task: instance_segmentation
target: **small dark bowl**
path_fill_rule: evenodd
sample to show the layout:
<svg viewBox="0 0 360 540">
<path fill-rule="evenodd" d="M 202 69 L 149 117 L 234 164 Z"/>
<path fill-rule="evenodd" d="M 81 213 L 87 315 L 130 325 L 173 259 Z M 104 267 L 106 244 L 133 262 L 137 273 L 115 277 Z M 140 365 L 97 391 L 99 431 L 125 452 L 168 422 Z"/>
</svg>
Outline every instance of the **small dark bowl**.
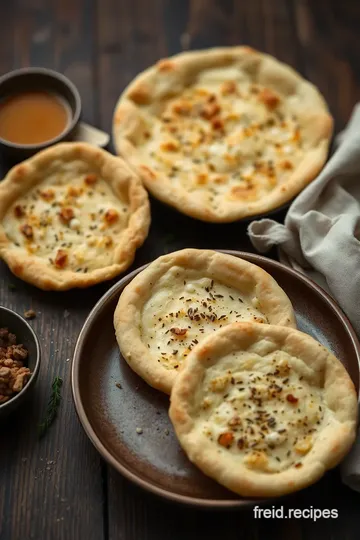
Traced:
<svg viewBox="0 0 360 540">
<path fill-rule="evenodd" d="M 35 333 L 28 323 L 19 315 L 15 312 L 0 305 L 0 328 L 6 327 L 17 336 L 18 343 L 22 343 L 28 350 L 29 354 L 26 363 L 32 373 L 30 378 L 22 390 L 8 401 L 0 405 L 0 420 L 4 419 L 8 415 L 24 403 L 34 388 L 39 373 L 41 356 L 39 341 Z"/>
<path fill-rule="evenodd" d="M 42 143 L 30 144 L 19 144 L 0 138 L 0 149 L 5 159 L 11 163 L 18 162 L 29 157 L 42 149 L 59 142 L 71 139 L 75 129 L 79 121 L 81 112 L 81 99 L 78 91 L 74 84 L 62 74 L 48 69 L 47 68 L 24 68 L 10 72 L 0 77 L 0 101 L 15 94 L 30 91 L 46 91 L 57 94 L 63 98 L 70 106 L 72 117 L 65 130 L 56 137 L 48 140 Z"/>
</svg>

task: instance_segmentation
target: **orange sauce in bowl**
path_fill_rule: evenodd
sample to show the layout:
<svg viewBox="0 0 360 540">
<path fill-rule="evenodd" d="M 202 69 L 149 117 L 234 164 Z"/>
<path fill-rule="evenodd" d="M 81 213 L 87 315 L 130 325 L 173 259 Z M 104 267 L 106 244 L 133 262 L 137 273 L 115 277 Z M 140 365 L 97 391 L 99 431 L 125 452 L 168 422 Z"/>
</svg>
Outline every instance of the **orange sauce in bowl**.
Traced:
<svg viewBox="0 0 360 540">
<path fill-rule="evenodd" d="M 62 133 L 68 124 L 71 118 L 71 113 L 69 105 L 60 97 L 55 94 L 41 91 L 32 91 L 11 95 L 0 102 L 0 138 L 4 139 L 10 142 L 27 145 L 43 143 L 52 139 Z"/>
</svg>

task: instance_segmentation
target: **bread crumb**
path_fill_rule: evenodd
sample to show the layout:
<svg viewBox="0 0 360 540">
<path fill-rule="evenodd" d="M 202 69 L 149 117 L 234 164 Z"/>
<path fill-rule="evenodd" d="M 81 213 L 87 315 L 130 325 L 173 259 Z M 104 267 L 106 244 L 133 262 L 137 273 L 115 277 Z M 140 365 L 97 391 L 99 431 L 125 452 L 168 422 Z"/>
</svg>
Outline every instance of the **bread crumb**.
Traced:
<svg viewBox="0 0 360 540">
<path fill-rule="evenodd" d="M 36 312 L 34 310 L 30 309 L 24 312 L 24 316 L 25 318 L 31 320 L 29 319 L 34 319 L 36 316 Z"/>
</svg>

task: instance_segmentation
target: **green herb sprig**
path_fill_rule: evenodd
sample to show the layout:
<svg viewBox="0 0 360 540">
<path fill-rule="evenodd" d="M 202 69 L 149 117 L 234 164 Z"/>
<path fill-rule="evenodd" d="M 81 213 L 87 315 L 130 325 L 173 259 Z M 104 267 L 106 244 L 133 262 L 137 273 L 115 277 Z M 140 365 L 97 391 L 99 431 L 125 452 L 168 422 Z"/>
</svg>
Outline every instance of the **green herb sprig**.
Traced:
<svg viewBox="0 0 360 540">
<path fill-rule="evenodd" d="M 42 423 L 38 427 L 39 438 L 42 438 L 45 434 L 54 421 L 57 415 L 58 409 L 60 405 L 61 399 L 61 393 L 60 393 L 63 382 L 62 378 L 56 376 L 52 384 L 52 391 L 50 399 L 47 406 L 46 415 Z"/>
</svg>

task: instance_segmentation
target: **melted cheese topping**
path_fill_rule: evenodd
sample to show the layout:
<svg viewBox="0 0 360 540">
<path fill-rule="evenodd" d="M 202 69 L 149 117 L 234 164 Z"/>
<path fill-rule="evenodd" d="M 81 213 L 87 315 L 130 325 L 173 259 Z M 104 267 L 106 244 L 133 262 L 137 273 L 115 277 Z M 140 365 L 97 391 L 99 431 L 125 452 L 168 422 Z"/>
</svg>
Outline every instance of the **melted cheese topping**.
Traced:
<svg viewBox="0 0 360 540">
<path fill-rule="evenodd" d="M 267 318 L 256 308 L 257 300 L 246 296 L 237 290 L 215 281 L 207 277 L 200 277 L 195 271 L 185 270 L 179 267 L 174 267 L 164 274 L 154 286 L 150 298 L 144 306 L 141 317 L 141 332 L 142 340 L 151 352 L 166 369 L 177 369 L 193 347 L 208 333 L 232 322 L 247 321 L 254 321 L 262 323 L 268 323 Z"/>
<path fill-rule="evenodd" d="M 223 70 L 202 73 L 196 84 L 187 88 L 181 96 L 166 101 L 161 113 L 154 117 L 151 107 L 143 105 L 145 127 L 139 145 L 139 149 L 146 162 L 155 173 L 165 174 L 175 186 L 180 186 L 202 197 L 205 202 L 216 208 L 218 199 L 239 200 L 250 202 L 263 198 L 276 187 L 285 183 L 303 157 L 305 149 L 301 137 L 301 128 L 297 120 L 296 111 L 291 109 L 291 99 L 285 102 L 273 91 L 258 84 L 254 84 L 234 70 Z"/>
<path fill-rule="evenodd" d="M 128 216 L 128 204 L 114 194 L 109 184 L 98 175 L 89 170 L 86 164 L 74 162 L 61 164 L 56 162 L 56 174 L 49 171 L 47 179 L 16 201 L 9 209 L 3 220 L 3 224 L 7 237 L 18 249 L 46 260 L 51 267 L 79 272 L 85 272 L 112 264 L 116 239 L 127 226 Z"/>
<path fill-rule="evenodd" d="M 326 420 L 326 415 L 330 413 L 323 404 L 321 388 L 309 382 L 311 370 L 297 358 L 293 358 L 283 351 L 277 351 L 264 357 L 247 352 L 237 352 L 225 357 L 214 366 L 208 369 L 200 390 L 200 400 L 198 430 L 217 445 L 219 451 L 230 452 L 233 457 L 238 457 L 249 468 L 268 473 L 280 472 L 290 467 L 301 467 L 303 457 L 310 452 L 319 431 Z M 236 360 L 234 369 L 234 356 Z"/>
</svg>

